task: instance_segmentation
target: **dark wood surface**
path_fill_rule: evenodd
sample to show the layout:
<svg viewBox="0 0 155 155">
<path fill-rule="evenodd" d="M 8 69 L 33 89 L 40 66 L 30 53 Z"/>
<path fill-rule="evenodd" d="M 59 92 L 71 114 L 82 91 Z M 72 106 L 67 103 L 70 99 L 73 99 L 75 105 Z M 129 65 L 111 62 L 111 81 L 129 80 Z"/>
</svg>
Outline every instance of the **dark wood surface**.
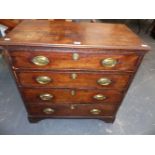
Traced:
<svg viewBox="0 0 155 155">
<path fill-rule="evenodd" d="M 112 49 L 133 49 L 148 50 L 149 47 L 135 34 L 123 24 L 117 24 L 89 23 L 85 23 L 61 22 L 45 20 L 26 20 L 22 22 L 9 33 L 6 37 L 6 38 L 10 38 L 9 42 L 8 40 L 1 39 L 0 44 L 3 45 L 32 45 L 43 46 L 47 47 L 47 46 L 70 47 L 84 47 L 88 48 L 89 47 L 93 48 L 95 47 L 99 48 L 99 47 L 103 48 Z M 75 44 L 74 43 L 78 42 L 82 43 L 79 45 Z"/>
<path fill-rule="evenodd" d="M 58 71 L 53 72 L 49 71 L 43 72 L 45 71 L 39 71 L 41 72 L 36 71 L 30 72 L 23 71 L 21 72 L 16 72 L 17 80 L 19 81 L 19 85 L 23 86 L 24 87 L 35 87 L 62 88 L 82 88 L 97 89 L 95 88 L 102 89 L 113 89 L 122 90 L 127 88 L 128 82 L 131 77 L 131 74 L 122 74 L 114 73 L 112 74 L 104 72 L 84 72 L 74 71 L 70 72 Z M 38 83 L 35 79 L 39 76 L 47 76 L 51 78 L 52 80 L 52 81 L 48 83 L 43 85 Z M 107 85 L 99 85 L 97 81 L 101 78 L 107 78 L 111 80 L 112 81 L 111 84 Z M 77 74 L 77 78 L 76 79 L 72 79 L 71 75 L 73 74 L 75 73 Z"/>
<path fill-rule="evenodd" d="M 72 69 L 76 70 L 80 69 L 81 70 L 126 70 L 133 71 L 136 65 L 139 55 L 131 53 L 128 53 L 128 55 L 116 54 L 105 54 L 99 53 L 101 54 L 91 53 L 87 54 L 89 53 L 83 51 L 83 53 L 78 53 L 79 54 L 79 60 L 77 61 L 73 61 L 72 56 L 75 53 L 77 53 L 76 50 L 73 49 L 72 51 L 68 53 L 64 52 L 53 52 L 51 49 L 51 52 L 38 52 L 40 51 L 35 52 L 31 51 L 27 52 L 23 51 L 13 51 L 11 52 L 13 67 L 19 69 L 17 68 L 26 69 L 38 69 L 59 70 L 65 69 L 72 70 Z M 39 56 L 37 55 L 42 55 L 47 57 L 50 61 L 50 62 L 48 65 L 44 66 L 36 66 L 36 65 L 32 63 L 32 59 L 36 56 Z M 116 66 L 114 67 L 106 67 L 101 64 L 101 61 L 109 57 L 114 59 L 118 62 Z"/>
<path fill-rule="evenodd" d="M 76 89 L 50 89 L 46 88 L 34 89 L 28 89 L 24 88 L 26 89 L 22 89 L 22 92 L 24 96 L 27 103 L 31 103 L 29 102 L 35 103 L 44 102 L 44 103 L 48 102 L 48 104 L 52 104 L 73 103 L 79 104 L 84 103 L 105 103 L 119 103 L 121 100 L 123 96 L 121 95 L 123 94 L 118 91 L 114 90 L 99 90 L 89 89 L 91 90 L 86 89 L 82 90 Z M 42 101 L 39 96 L 40 94 L 44 94 L 45 93 L 51 94 L 54 96 L 52 100 L 51 98 L 51 101 Z M 98 94 L 101 94 L 105 96 L 107 98 L 101 101 L 97 100 L 93 98 L 93 97 Z M 75 95 L 71 95 L 71 91 L 74 90 L 75 90 Z"/>
<path fill-rule="evenodd" d="M 113 122 L 119 108 L 141 62 L 144 55 L 150 48 L 136 35 L 124 25 L 118 24 L 78 23 L 40 20 L 26 20 L 16 27 L 13 31 L 8 34 L 7 39 L 10 38 L 10 40 L 1 39 L 0 43 L 5 51 L 5 55 L 13 74 L 27 110 L 29 119 L 31 121 L 46 118 L 98 118 L 108 122 Z M 46 56 L 49 60 L 49 64 L 42 66 L 35 65 L 32 61 L 34 57 L 39 55 Z M 118 61 L 114 67 L 105 67 L 100 62 L 106 58 L 112 58 Z M 52 78 L 52 82 L 42 85 L 36 82 L 37 76 L 47 76 Z M 102 77 L 108 78 L 113 82 L 109 85 L 105 86 L 100 86 L 97 82 L 97 80 Z M 38 95 L 48 93 L 54 95 L 53 99 L 50 101 L 42 101 Z M 106 100 L 99 101 L 93 98 L 93 95 L 101 94 L 106 96 Z M 42 111 L 46 108 L 51 108 L 55 110 L 53 114 L 48 115 Z M 89 111 L 93 109 L 98 109 L 102 111 L 99 115 L 94 115 Z M 79 59 L 75 61 L 72 57 L 74 52 L 79 54 Z M 77 78 L 72 80 L 71 76 L 73 73 L 77 73 Z M 81 44 L 75 45 L 74 42 L 81 42 Z M 74 89 L 75 95 L 70 94 Z"/>
<path fill-rule="evenodd" d="M 52 105 L 48 106 L 44 105 L 37 106 L 31 105 L 29 108 L 29 113 L 30 115 L 45 116 L 45 117 L 50 116 L 73 116 L 71 117 L 77 116 L 81 116 L 79 117 L 86 116 L 92 117 L 99 116 L 110 116 L 114 114 L 115 113 L 116 105 L 110 104 L 98 104 L 94 105 L 90 104 L 84 105 L 86 104 L 80 105 L 76 105 L 75 103 L 74 108 L 76 109 L 71 109 L 71 106 L 69 105 Z M 45 114 L 43 111 L 46 107 L 54 109 L 56 111 L 52 114 Z M 94 115 L 90 111 L 95 108 L 96 109 L 100 109 L 102 113 Z"/>
</svg>

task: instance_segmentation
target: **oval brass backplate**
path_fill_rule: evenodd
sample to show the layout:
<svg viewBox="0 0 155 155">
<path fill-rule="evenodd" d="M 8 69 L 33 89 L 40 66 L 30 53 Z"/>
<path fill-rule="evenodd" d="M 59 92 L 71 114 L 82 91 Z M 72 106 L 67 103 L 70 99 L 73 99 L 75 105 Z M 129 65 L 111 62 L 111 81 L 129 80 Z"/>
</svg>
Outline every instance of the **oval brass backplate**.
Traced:
<svg viewBox="0 0 155 155">
<path fill-rule="evenodd" d="M 107 58 L 103 60 L 102 59 L 101 63 L 103 66 L 108 67 L 113 67 L 117 64 L 117 60 L 112 58 Z"/>
<path fill-rule="evenodd" d="M 100 78 L 97 82 L 99 85 L 104 86 L 110 85 L 112 81 L 110 79 L 106 78 L 102 77 L 104 78 Z"/>
<path fill-rule="evenodd" d="M 107 97 L 101 94 L 96 94 L 98 95 L 94 95 L 93 98 L 97 100 L 105 100 L 106 98 Z"/>
<path fill-rule="evenodd" d="M 36 81 L 40 84 L 47 84 L 53 80 L 49 77 L 47 76 L 38 76 L 36 79 Z"/>
<path fill-rule="evenodd" d="M 52 99 L 54 96 L 53 95 L 48 93 L 43 93 L 45 94 L 40 94 L 40 99 L 44 101 L 48 101 Z"/>
<path fill-rule="evenodd" d="M 101 110 L 99 109 L 94 109 L 90 110 L 90 113 L 94 115 L 97 115 L 101 113 Z"/>
<path fill-rule="evenodd" d="M 37 56 L 33 58 L 32 61 L 35 65 L 40 66 L 44 66 L 48 64 L 50 62 L 48 58 L 44 56 Z"/>
<path fill-rule="evenodd" d="M 54 109 L 50 108 L 47 108 L 43 109 L 43 112 L 46 114 L 52 114 L 56 111 Z"/>
</svg>

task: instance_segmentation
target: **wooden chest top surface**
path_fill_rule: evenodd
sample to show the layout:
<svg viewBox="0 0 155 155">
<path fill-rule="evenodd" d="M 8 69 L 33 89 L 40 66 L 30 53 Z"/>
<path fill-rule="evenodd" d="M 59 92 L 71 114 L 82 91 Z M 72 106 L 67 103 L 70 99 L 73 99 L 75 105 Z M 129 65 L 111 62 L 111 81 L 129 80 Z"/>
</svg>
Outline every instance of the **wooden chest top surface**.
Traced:
<svg viewBox="0 0 155 155">
<path fill-rule="evenodd" d="M 18 45 L 37 46 L 41 46 L 64 47 L 72 47 L 76 48 L 80 47 L 87 48 L 93 48 L 116 49 L 133 49 L 145 51 L 149 50 L 149 48 L 139 37 L 123 24 L 88 23 L 83 22 L 79 23 L 67 22 L 58 22 L 46 20 L 25 20 L 16 27 L 4 38 L 0 39 L 0 45 Z"/>
</svg>

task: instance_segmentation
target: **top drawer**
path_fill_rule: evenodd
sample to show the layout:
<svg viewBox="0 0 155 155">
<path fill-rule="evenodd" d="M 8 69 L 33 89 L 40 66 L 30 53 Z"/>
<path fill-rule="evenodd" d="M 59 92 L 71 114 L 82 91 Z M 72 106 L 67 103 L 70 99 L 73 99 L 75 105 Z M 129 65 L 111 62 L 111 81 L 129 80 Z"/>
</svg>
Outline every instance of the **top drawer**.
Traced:
<svg viewBox="0 0 155 155">
<path fill-rule="evenodd" d="M 129 71 L 133 71 L 136 65 L 137 65 L 137 61 L 139 57 L 138 55 L 131 53 L 125 55 L 117 54 L 92 53 L 86 52 L 40 52 L 36 51 L 32 52 L 26 51 L 11 51 L 10 54 L 12 58 L 13 67 L 15 68 L 28 69 L 45 70 L 43 69 L 50 70 L 57 70 L 61 69 L 72 70 L 72 69 L 77 70 L 114 70 Z"/>
</svg>

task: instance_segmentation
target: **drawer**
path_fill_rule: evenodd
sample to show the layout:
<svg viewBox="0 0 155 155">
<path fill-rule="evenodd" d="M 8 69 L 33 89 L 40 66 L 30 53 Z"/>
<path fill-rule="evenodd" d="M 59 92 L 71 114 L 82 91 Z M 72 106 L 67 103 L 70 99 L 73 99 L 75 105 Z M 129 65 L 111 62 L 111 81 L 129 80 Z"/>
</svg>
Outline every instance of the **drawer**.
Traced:
<svg viewBox="0 0 155 155">
<path fill-rule="evenodd" d="M 79 104 L 98 103 L 116 103 L 120 102 L 122 98 L 122 94 L 120 92 L 113 90 L 98 90 L 94 89 L 90 90 L 86 89 L 41 89 L 36 89 L 22 88 L 21 90 L 22 94 L 24 97 L 26 102 L 30 103 L 47 104 L 65 104 L 70 103 L 68 104 L 75 103 Z"/>
<path fill-rule="evenodd" d="M 58 105 L 44 106 L 29 106 L 28 111 L 30 115 L 41 116 L 110 116 L 114 115 L 116 110 L 116 106 L 111 104 L 103 105 L 99 104 L 95 105 L 88 104 L 90 105 Z"/>
<path fill-rule="evenodd" d="M 19 83 L 23 86 L 43 87 L 63 88 L 100 88 L 98 89 L 107 88 L 120 89 L 120 90 L 126 87 L 130 78 L 130 75 L 128 74 L 114 74 L 100 73 L 96 73 L 90 72 L 92 73 L 86 72 L 85 73 L 79 72 L 49 72 L 45 71 L 47 72 L 16 72 L 16 74 L 18 78 Z M 45 78 L 46 76 L 47 80 Z"/>
<path fill-rule="evenodd" d="M 133 71 L 136 65 L 137 65 L 137 61 L 139 57 L 138 55 L 131 53 L 127 55 L 115 54 L 108 54 L 98 53 L 89 53 L 85 52 L 81 53 L 65 52 L 37 52 L 15 51 L 10 52 L 10 53 L 12 57 L 12 61 L 13 65 L 14 68 L 31 69 L 36 69 L 57 70 L 61 69 L 72 70 L 72 69 L 77 70 L 118 70 L 126 71 L 125 70 Z"/>
</svg>

